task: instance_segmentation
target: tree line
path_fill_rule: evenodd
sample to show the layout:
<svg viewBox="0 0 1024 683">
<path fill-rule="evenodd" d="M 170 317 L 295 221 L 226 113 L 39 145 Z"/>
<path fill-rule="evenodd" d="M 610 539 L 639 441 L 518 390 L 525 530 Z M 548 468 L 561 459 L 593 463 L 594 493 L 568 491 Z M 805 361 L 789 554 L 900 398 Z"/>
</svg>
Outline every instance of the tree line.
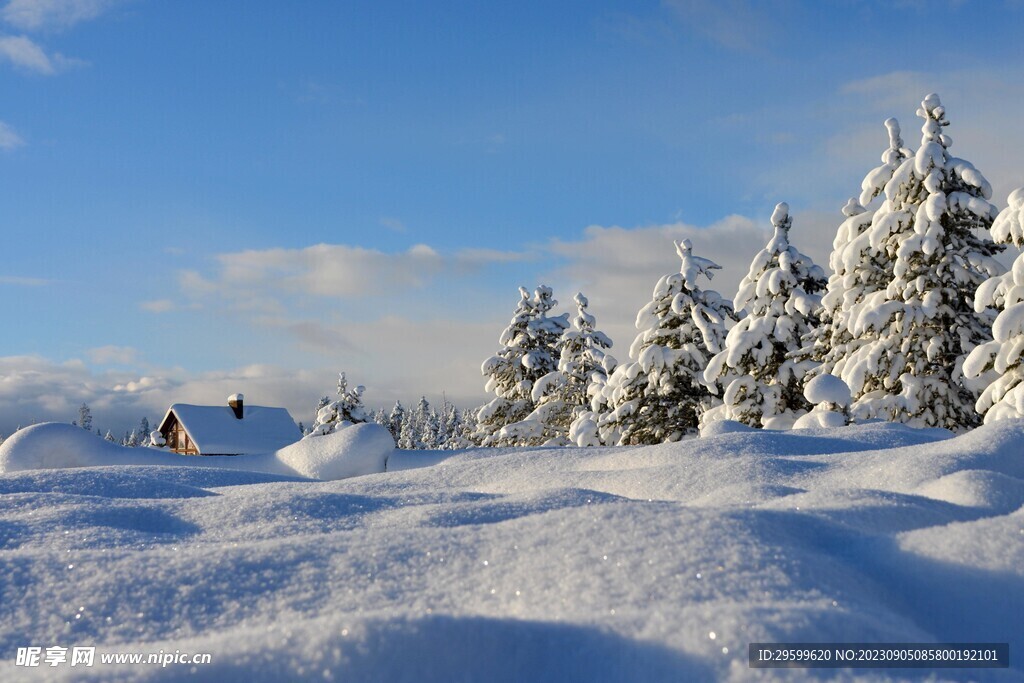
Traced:
<svg viewBox="0 0 1024 683">
<path fill-rule="evenodd" d="M 771 218 L 773 235 L 754 257 L 731 302 L 703 285 L 720 266 L 695 254 L 690 240 L 676 243 L 680 271 L 662 276 L 636 319 L 638 334 L 621 364 L 608 353 L 612 341 L 598 330 L 585 296 L 575 295 L 576 315 L 552 313 L 557 303 L 550 288 L 522 289 L 512 319 L 499 338 L 501 349 L 480 367 L 493 399 L 475 411 L 475 423 L 464 438 L 483 446 L 652 444 L 680 439 L 720 420 L 734 420 L 753 427 L 778 429 L 832 425 L 875 419 L 963 431 L 992 420 L 1024 416 L 1024 255 L 1007 271 L 995 258 L 1007 245 L 1024 246 L 1024 188 L 1012 192 L 1002 213 L 991 203 L 992 189 L 985 177 L 969 162 L 950 154 L 949 120 L 938 96 L 931 94 L 920 103 L 921 141 L 916 151 L 905 145 L 897 119 L 885 121 L 889 141 L 879 164 L 865 175 L 859 193 L 845 204 L 829 261 L 830 275 L 790 243 L 792 221 L 787 204 L 779 202 Z"/>
</svg>

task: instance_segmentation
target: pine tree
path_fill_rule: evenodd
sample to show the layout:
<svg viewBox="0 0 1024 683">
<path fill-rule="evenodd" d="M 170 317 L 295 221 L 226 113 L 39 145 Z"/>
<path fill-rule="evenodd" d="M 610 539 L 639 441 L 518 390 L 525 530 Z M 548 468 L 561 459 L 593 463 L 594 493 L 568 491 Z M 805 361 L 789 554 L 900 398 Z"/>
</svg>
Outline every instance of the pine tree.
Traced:
<svg viewBox="0 0 1024 683">
<path fill-rule="evenodd" d="M 104 439 L 109 442 L 116 442 L 116 439 L 111 432 L 111 431 L 108 430 L 105 435 Z"/>
<path fill-rule="evenodd" d="M 467 448 L 473 445 L 467 434 L 467 427 L 463 418 L 463 412 L 458 410 L 456 406 L 446 401 L 442 415 L 443 427 L 445 438 L 440 447 L 445 450 L 453 450 Z"/>
<path fill-rule="evenodd" d="M 339 397 L 336 401 L 330 401 L 318 409 L 315 422 L 310 432 L 309 437 L 329 434 L 356 423 L 362 423 L 368 421 L 362 401 L 362 395 L 366 388 L 360 385 L 350 389 L 344 372 L 339 374 L 337 393 Z"/>
<path fill-rule="evenodd" d="M 92 420 L 93 420 L 89 406 L 84 402 L 79 409 L 79 419 L 77 422 L 78 426 L 87 431 L 92 431 Z"/>
<path fill-rule="evenodd" d="M 773 238 L 754 258 L 747 274 L 741 281 L 734 303 L 735 310 L 744 312 L 745 316 L 728 332 L 723 349 L 708 364 L 704 377 L 708 383 L 721 382 L 725 387 L 721 409 L 708 416 L 707 421 L 720 418 L 735 420 L 757 427 L 786 428 L 812 407 L 803 396 L 803 380 L 814 363 L 791 357 L 818 322 L 821 297 L 817 295 L 826 285 L 823 271 L 788 242 L 792 221 L 787 203 L 778 203 L 772 216 Z"/>
<path fill-rule="evenodd" d="M 441 441 L 439 416 L 434 409 L 430 409 L 426 414 L 422 422 L 419 442 L 424 450 L 435 450 L 440 449 Z"/>
<path fill-rule="evenodd" d="M 846 219 L 839 227 L 830 258 L 832 273 L 822 300 L 821 323 L 810 335 L 811 346 L 801 355 L 821 364 L 813 373 L 842 375 L 846 359 L 863 343 L 861 335 L 853 332 L 855 322 L 863 310 L 874 310 L 891 280 L 895 254 L 871 248 L 872 225 L 876 216 L 885 217 L 891 215 L 888 205 L 872 210 L 866 208 L 875 198 L 884 193 L 884 188 L 899 167 L 914 152 L 904 147 L 898 120 L 891 118 L 884 122 L 889 135 L 889 146 L 881 156 L 882 164 L 868 173 L 862 183 L 860 201 L 851 197 L 842 211 Z"/>
<path fill-rule="evenodd" d="M 630 349 L 630 361 L 617 366 L 592 402 L 593 416 L 583 415 L 573 427 L 577 445 L 594 445 L 594 428 L 600 441 L 608 445 L 652 444 L 676 440 L 697 431 L 700 415 L 713 401 L 712 391 L 701 375 L 711 356 L 720 350 L 725 336 L 725 323 L 732 318 L 732 308 L 716 291 L 699 289 L 697 281 L 700 274 L 712 279 L 717 264 L 694 255 L 689 239 L 675 245 L 681 261 L 680 272 L 661 277 L 653 291 L 652 300 L 639 311 L 635 324 L 639 332 Z"/>
<path fill-rule="evenodd" d="M 1000 249 L 987 235 L 997 211 L 988 201 L 992 190 L 983 176 L 970 163 L 949 155 L 951 140 L 942 130 L 949 124 L 937 94 L 927 95 L 917 113 L 924 119 L 921 147 L 895 170 L 883 189 L 886 199 L 873 218 L 870 233 L 870 249 L 882 259 L 892 259 L 892 274 L 884 293 L 857 311 L 850 323 L 851 332 L 865 340 L 832 371 L 849 384 L 853 397 L 852 413 L 857 419 L 882 418 L 924 427 L 943 427 L 955 430 L 967 429 L 981 423 L 974 406 L 977 397 L 964 381 L 962 366 L 967 354 L 988 337 L 992 317 L 974 312 L 975 291 L 986 279 L 1003 271 L 993 257 Z"/>
<path fill-rule="evenodd" d="M 396 400 L 389 416 L 388 428 L 397 443 L 399 442 L 403 423 L 405 415 L 405 410 L 400 401 Z"/>
<path fill-rule="evenodd" d="M 571 423 L 588 410 L 590 401 L 588 390 L 593 381 L 602 383 L 607 379 L 608 367 L 614 367 L 614 360 L 604 352 L 613 345 L 605 333 L 595 330 L 596 320 L 587 310 L 589 302 L 581 292 L 573 298 L 577 306 L 577 314 L 573 321 L 573 326 L 565 330 L 556 345 L 559 358 L 557 369 L 541 378 L 534 384 L 531 397 L 536 407 L 526 419 L 503 428 L 502 438 L 522 445 L 537 446 L 541 445 L 558 446 L 569 444 Z"/>
<path fill-rule="evenodd" d="M 140 424 L 138 429 L 138 433 L 143 440 L 148 440 L 150 435 L 153 430 L 151 428 L 147 417 L 141 417 Z"/>
<path fill-rule="evenodd" d="M 988 380 L 975 405 L 987 424 L 1002 419 L 1024 418 L 1024 253 L 1018 256 L 1009 272 L 989 279 L 978 288 L 974 303 L 975 311 L 997 310 L 998 314 L 992 327 L 992 339 L 972 350 L 964 364 L 964 373 L 968 378 Z M 1010 193 L 1007 207 L 995 219 L 991 232 L 994 242 L 1024 248 L 1024 186 Z"/>
<path fill-rule="evenodd" d="M 122 445 L 128 447 L 138 447 L 139 445 L 138 436 L 135 430 L 126 431 L 125 436 L 122 442 Z"/>
<path fill-rule="evenodd" d="M 502 427 L 524 420 L 536 407 L 532 397 L 534 384 L 541 378 L 557 369 L 558 355 L 556 348 L 559 339 L 568 325 L 567 314 L 549 317 L 548 314 L 557 304 L 549 287 L 539 286 L 531 297 L 525 288 L 520 288 L 521 300 L 509 325 L 500 336 L 499 342 L 504 348 L 482 364 L 481 371 L 488 380 L 484 390 L 495 393 L 496 398 L 480 408 L 477 414 L 477 437 L 484 446 L 517 445 L 513 439 L 501 437 Z"/>
<path fill-rule="evenodd" d="M 418 430 L 412 413 L 405 413 L 399 434 L 398 448 L 405 450 L 413 450 L 418 448 Z"/>
</svg>

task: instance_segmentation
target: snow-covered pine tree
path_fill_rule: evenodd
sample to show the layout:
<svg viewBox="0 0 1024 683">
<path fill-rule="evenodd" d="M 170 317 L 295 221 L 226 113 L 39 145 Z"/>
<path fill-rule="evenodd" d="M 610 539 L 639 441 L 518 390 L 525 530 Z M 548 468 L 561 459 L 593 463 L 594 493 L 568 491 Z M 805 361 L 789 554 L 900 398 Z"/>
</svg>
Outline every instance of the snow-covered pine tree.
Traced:
<svg viewBox="0 0 1024 683">
<path fill-rule="evenodd" d="M 446 450 L 453 450 L 467 448 L 473 445 L 468 437 L 467 429 L 462 416 L 465 411 L 460 411 L 455 405 L 446 402 L 442 418 L 444 426 L 445 439 L 440 448 Z"/>
<path fill-rule="evenodd" d="M 128 447 L 139 447 L 138 436 L 135 430 L 126 431 L 125 436 L 122 442 L 122 445 Z"/>
<path fill-rule="evenodd" d="M 702 375 L 710 358 L 721 349 L 726 334 L 725 321 L 732 319 L 732 308 L 715 290 L 701 290 L 696 281 L 701 274 L 713 278 L 713 270 L 721 267 L 708 260 L 693 255 L 690 240 L 674 244 L 682 262 L 679 272 L 663 276 L 654 288 L 651 301 L 638 312 L 636 326 L 640 331 L 630 349 L 630 361 L 618 366 L 592 401 L 593 416 L 583 416 L 573 427 L 577 445 L 593 445 L 593 434 L 588 429 L 588 419 L 597 428 L 600 441 L 608 445 L 652 444 L 678 440 L 685 435 L 696 433 L 701 414 L 715 400 Z"/>
<path fill-rule="evenodd" d="M 362 395 L 366 389 L 361 385 L 349 389 L 345 373 L 341 372 L 339 376 L 337 393 L 339 398 L 320 407 L 317 413 L 315 422 L 307 438 L 329 434 L 356 423 L 362 423 L 368 420 L 362 401 Z"/>
<path fill-rule="evenodd" d="M 104 439 L 109 442 L 116 442 L 116 438 L 113 435 L 109 429 L 105 434 Z"/>
<path fill-rule="evenodd" d="M 923 427 L 942 427 L 960 431 L 981 423 L 974 406 L 977 397 L 964 381 L 962 363 L 975 346 L 989 338 L 991 317 L 974 311 L 975 290 L 987 279 L 1002 272 L 1002 267 L 991 257 L 1002 249 L 991 241 L 988 231 L 996 214 L 987 180 L 969 163 L 948 153 L 952 141 L 942 130 L 949 124 L 937 94 L 925 97 L 917 114 L 924 119 L 921 146 L 915 154 L 901 163 L 884 187 L 885 201 L 874 216 L 870 230 L 870 249 L 881 260 L 893 260 L 892 278 L 883 295 L 873 296 L 870 305 L 861 305 L 850 322 L 850 333 L 864 339 L 833 371 L 849 385 L 853 398 L 852 413 L 856 419 L 881 418 Z"/>
<path fill-rule="evenodd" d="M 140 440 L 148 440 L 153 430 L 151 428 L 147 417 L 145 416 L 141 418 L 139 426 L 137 431 L 140 436 Z"/>
<path fill-rule="evenodd" d="M 724 386 L 723 405 L 705 420 L 732 419 L 755 427 L 788 428 L 812 407 L 803 396 L 803 381 L 813 362 L 792 357 L 819 321 L 820 293 L 826 285 L 823 270 L 788 242 L 792 223 L 788 205 L 783 202 L 776 206 L 771 219 L 774 229 L 773 238 L 754 258 L 746 276 L 741 280 L 734 304 L 735 311 L 745 311 L 745 316 L 729 331 L 722 350 L 708 363 L 703 379 L 709 384 L 720 382 Z"/>
<path fill-rule="evenodd" d="M 89 406 L 84 402 L 79 409 L 79 415 L 78 426 L 87 431 L 92 431 L 92 420 L 93 420 Z"/>
<path fill-rule="evenodd" d="M 520 287 L 521 298 L 511 322 L 498 339 L 503 349 L 484 362 L 481 368 L 482 374 L 488 379 L 484 390 L 495 393 L 496 398 L 478 409 L 476 437 L 483 446 L 518 445 L 514 439 L 502 438 L 501 431 L 504 426 L 524 420 L 536 407 L 532 397 L 534 384 L 541 378 L 557 369 L 558 357 L 556 346 L 564 330 L 569 326 L 567 314 L 548 317 L 549 313 L 557 303 L 550 288 L 542 285 L 536 288 L 532 298 L 525 288 Z"/>
<path fill-rule="evenodd" d="M 506 426 L 500 434 L 504 440 L 530 446 L 560 446 L 569 444 L 570 425 L 581 414 L 589 411 L 588 389 L 592 382 L 604 383 L 608 374 L 606 366 L 614 367 L 614 360 L 604 352 L 613 344 L 604 333 L 596 329 L 596 319 L 588 311 L 589 301 L 581 292 L 573 298 L 577 306 L 577 313 L 572 326 L 564 331 L 556 346 L 559 355 L 558 368 L 535 381 L 531 397 L 536 407 L 524 421 Z"/>
<path fill-rule="evenodd" d="M 399 432 L 399 438 L 397 444 L 397 448 L 405 450 L 412 450 L 418 448 L 418 432 L 416 423 L 412 412 L 406 412 Z"/>
<path fill-rule="evenodd" d="M 992 339 L 973 349 L 964 364 L 964 374 L 969 378 L 989 379 L 976 404 L 976 410 L 983 416 L 985 424 L 1001 419 L 1024 418 L 1024 252 L 1015 259 L 1010 272 L 989 279 L 978 288 L 974 303 L 976 311 L 997 310 L 998 314 L 992 327 Z M 1000 212 L 993 224 L 991 233 L 995 242 L 1024 248 L 1024 187 L 1014 190 L 1009 196 L 1007 208 Z"/>
<path fill-rule="evenodd" d="M 403 423 L 405 416 L 405 410 L 400 401 L 397 399 L 389 415 L 389 421 L 388 428 L 397 443 L 399 442 Z"/>
<path fill-rule="evenodd" d="M 863 342 L 861 336 L 852 332 L 853 324 L 863 309 L 874 309 L 892 278 L 895 253 L 872 249 L 870 244 L 871 228 L 875 216 L 890 216 L 889 206 L 879 209 L 867 209 L 874 199 L 884 193 L 884 188 L 899 166 L 914 152 L 904 147 L 898 120 L 891 118 L 884 123 L 889 135 L 889 146 L 881 156 L 882 164 L 869 172 L 862 181 L 860 201 L 851 197 L 842 210 L 845 219 L 838 229 L 830 259 L 832 272 L 822 299 L 821 322 L 811 333 L 810 346 L 801 354 L 802 358 L 809 357 L 820 364 L 812 374 L 834 374 L 841 376 L 846 358 Z"/>
<path fill-rule="evenodd" d="M 439 450 L 441 447 L 440 422 L 437 412 L 432 407 L 424 417 L 421 428 L 420 437 L 420 443 L 423 449 L 428 450 Z"/>
<path fill-rule="evenodd" d="M 462 425 L 462 436 L 468 443 L 467 447 L 481 445 L 480 441 L 477 436 L 478 430 L 478 425 L 477 421 L 478 409 L 470 408 L 459 411 L 459 420 Z"/>
</svg>

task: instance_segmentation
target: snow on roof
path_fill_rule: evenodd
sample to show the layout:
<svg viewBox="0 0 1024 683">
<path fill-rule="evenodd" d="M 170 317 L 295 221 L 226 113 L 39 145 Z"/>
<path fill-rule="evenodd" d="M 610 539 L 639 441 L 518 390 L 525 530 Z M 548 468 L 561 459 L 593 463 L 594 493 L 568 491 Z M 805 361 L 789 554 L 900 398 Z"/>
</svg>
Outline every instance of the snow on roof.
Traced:
<svg viewBox="0 0 1024 683">
<path fill-rule="evenodd" d="M 200 453 L 205 455 L 263 453 L 275 451 L 295 442 L 301 437 L 298 427 L 286 409 L 280 408 L 245 405 L 243 419 L 237 419 L 229 406 L 201 406 L 186 404 L 173 404 L 161 424 L 161 431 L 172 413 L 176 416 L 196 445 Z"/>
</svg>

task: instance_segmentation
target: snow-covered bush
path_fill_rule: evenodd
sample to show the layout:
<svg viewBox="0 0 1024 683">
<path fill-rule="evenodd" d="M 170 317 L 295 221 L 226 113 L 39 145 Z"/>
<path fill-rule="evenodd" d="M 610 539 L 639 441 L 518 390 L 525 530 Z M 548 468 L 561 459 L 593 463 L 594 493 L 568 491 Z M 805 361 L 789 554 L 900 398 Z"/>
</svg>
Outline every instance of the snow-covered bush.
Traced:
<svg viewBox="0 0 1024 683">
<path fill-rule="evenodd" d="M 1003 271 L 992 256 L 1000 250 L 987 235 L 997 210 L 988 202 L 992 191 L 987 181 L 970 163 L 949 154 L 951 140 L 942 130 L 949 125 L 937 94 L 927 95 L 917 114 L 924 119 L 921 145 L 916 153 L 900 163 L 884 186 L 885 201 L 875 213 L 869 232 L 869 250 L 861 254 L 861 260 L 892 261 L 891 278 L 885 289 L 873 294 L 851 312 L 846 324 L 852 335 L 863 340 L 836 362 L 831 371 L 845 381 L 853 393 L 853 415 L 858 419 L 879 418 L 923 426 L 963 430 L 981 422 L 974 408 L 976 397 L 964 381 L 961 365 L 969 352 L 988 337 L 991 317 L 974 311 L 975 292 L 986 279 Z"/>
<path fill-rule="evenodd" d="M 166 446 L 166 441 L 162 433 L 158 430 L 152 430 L 149 435 L 149 439 L 147 445 L 152 448 L 162 448 Z"/>
<path fill-rule="evenodd" d="M 574 426 L 573 435 L 578 445 L 593 445 L 595 427 L 600 441 L 608 445 L 651 444 L 678 440 L 685 435 L 697 433 L 700 416 L 715 400 L 702 373 L 712 355 L 720 351 L 726 332 L 725 323 L 733 317 L 730 305 L 716 291 L 700 289 L 696 281 L 701 274 L 712 279 L 713 270 L 721 267 L 708 260 L 693 255 L 690 240 L 675 244 L 681 262 L 680 271 L 661 278 L 653 290 L 652 300 L 637 313 L 636 326 L 640 332 L 630 348 L 630 361 L 618 366 L 603 385 L 599 382 L 591 404 L 593 414 L 582 414 Z"/>
<path fill-rule="evenodd" d="M 974 302 L 976 311 L 991 309 L 1000 311 L 992 327 L 992 340 L 973 349 L 964 364 L 964 374 L 969 378 L 983 377 L 988 373 L 993 375 L 976 403 L 976 410 L 984 416 L 985 423 L 1007 418 L 1024 418 L 1024 254 L 1020 254 L 1014 262 L 1010 272 L 991 278 L 979 287 Z M 1012 244 L 1019 248 L 1024 247 L 1024 187 L 1017 189 L 1010 194 L 1007 208 L 1000 213 L 993 224 L 991 234 L 997 243 Z"/>
<path fill-rule="evenodd" d="M 569 326 L 567 314 L 549 317 L 548 313 L 557 305 L 550 287 L 540 285 L 531 297 L 526 288 L 520 288 L 521 299 L 511 321 L 499 338 L 502 349 L 483 363 L 481 373 L 488 378 L 484 389 L 497 397 L 479 409 L 477 415 L 476 440 L 485 446 L 517 445 L 516 436 L 511 434 L 501 435 L 502 428 L 525 419 L 536 407 L 533 397 L 534 384 L 541 378 L 557 369 L 558 357 L 556 346 L 564 331 Z"/>
<path fill-rule="evenodd" d="M 849 387 L 838 377 L 828 374 L 824 374 L 811 378 L 804 386 L 804 398 L 815 407 L 809 412 L 800 417 L 793 425 L 796 429 L 819 427 L 840 427 L 850 423 L 850 416 L 849 407 L 851 399 Z"/>
<path fill-rule="evenodd" d="M 344 371 L 339 376 L 337 393 L 339 397 L 337 400 L 324 404 L 318 409 L 315 422 L 306 438 L 320 436 L 332 433 L 356 423 L 365 423 L 368 419 L 362 401 L 362 395 L 366 388 L 360 385 L 350 389 Z"/>
<path fill-rule="evenodd" d="M 728 333 L 721 351 L 712 358 L 703 375 L 709 385 L 724 384 L 723 404 L 705 417 L 705 422 L 720 419 L 736 420 L 755 427 L 786 428 L 812 407 L 803 397 L 803 378 L 813 366 L 812 361 L 791 358 L 817 323 L 820 305 L 819 293 L 826 284 L 823 271 L 788 242 L 792 221 L 787 203 L 778 203 L 772 216 L 774 236 L 754 258 L 746 276 L 742 279 L 734 303 L 735 310 L 746 313 Z"/>
</svg>

